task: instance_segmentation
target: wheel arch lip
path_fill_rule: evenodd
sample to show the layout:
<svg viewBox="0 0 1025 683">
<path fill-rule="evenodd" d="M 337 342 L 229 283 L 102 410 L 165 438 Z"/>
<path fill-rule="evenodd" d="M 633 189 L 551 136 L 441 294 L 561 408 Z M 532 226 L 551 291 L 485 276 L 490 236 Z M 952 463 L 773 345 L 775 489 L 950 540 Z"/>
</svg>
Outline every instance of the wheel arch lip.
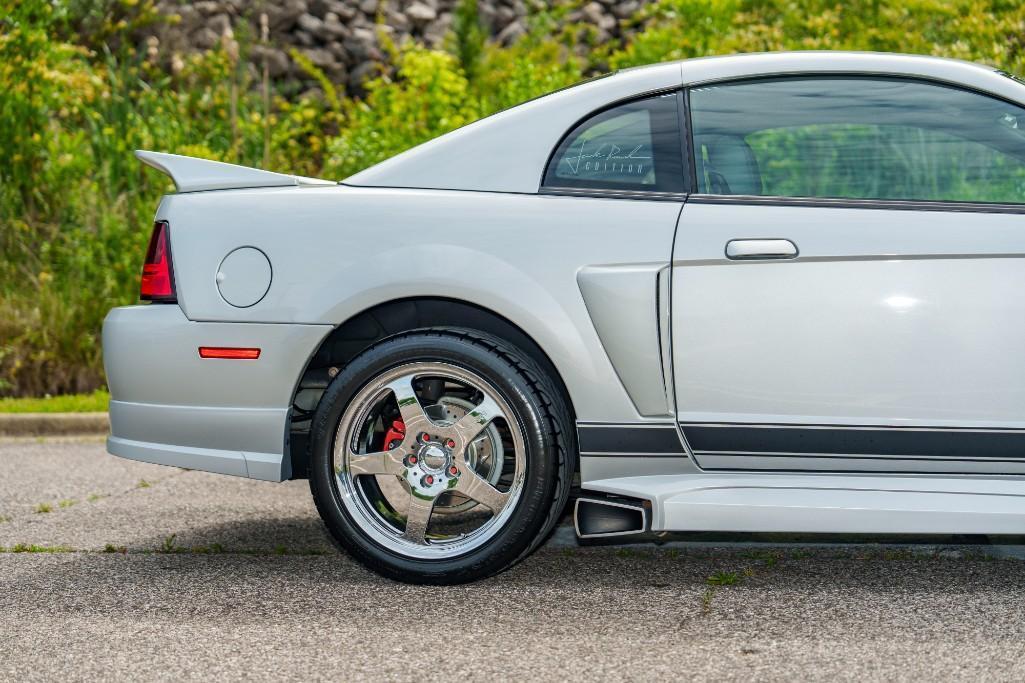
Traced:
<svg viewBox="0 0 1025 683">
<path fill-rule="evenodd" d="M 498 312 L 495 308 L 475 302 L 472 298 L 440 293 L 432 294 L 430 289 L 421 293 L 398 296 L 380 296 L 363 302 L 336 325 L 332 333 L 324 337 L 310 355 L 293 389 L 293 397 L 301 387 L 303 377 L 323 359 L 321 353 L 347 326 L 355 324 L 362 318 L 393 309 L 408 307 L 417 310 L 417 315 L 421 315 L 425 307 L 432 308 L 453 307 L 450 318 L 439 317 L 435 311 L 429 311 L 412 324 L 402 324 L 373 339 L 367 339 L 364 346 L 353 355 L 360 353 L 375 343 L 393 336 L 415 330 L 443 327 L 471 329 L 481 332 L 495 334 L 497 329 L 505 325 L 523 338 L 505 340 L 520 348 L 526 342 L 531 348 L 521 348 L 545 370 L 555 373 L 553 379 L 562 391 L 572 415 L 576 415 L 574 398 L 563 368 L 551 352 L 552 345 L 544 343 L 531 330 L 544 329 L 544 322 L 534 317 L 524 325 L 521 317 L 511 317 Z M 580 346 L 585 343 L 567 317 L 565 328 L 573 330 Z M 569 352 L 564 344 L 556 345 L 566 356 Z M 479 321 L 492 320 L 498 325 L 481 325 Z M 472 311 L 481 318 L 477 320 L 467 314 Z M 547 341 L 550 333 L 541 336 Z"/>
<path fill-rule="evenodd" d="M 343 366 L 347 360 L 337 364 L 329 354 L 332 343 L 344 337 L 347 326 L 354 326 L 367 319 L 376 320 L 384 313 L 385 325 L 395 324 L 384 329 L 382 334 L 371 338 L 363 337 L 348 358 L 353 358 L 377 343 L 391 337 L 417 330 L 443 328 L 472 330 L 496 336 L 517 347 L 535 361 L 542 370 L 550 375 L 560 393 L 573 420 L 577 419 L 579 402 L 566 376 L 565 367 L 561 366 L 545 344 L 516 320 L 503 315 L 494 309 L 464 298 L 427 293 L 393 298 L 382 298 L 351 313 L 316 345 L 293 386 L 293 409 L 289 423 L 304 419 L 293 411 L 299 403 L 299 393 L 310 387 L 317 393 L 312 409 L 316 410 L 326 383 L 316 388 L 317 376 L 326 368 Z M 299 430 L 300 439 L 292 439 L 298 433 L 286 424 L 285 451 L 290 460 L 293 479 L 304 476 L 309 455 L 307 446 L 309 433 Z"/>
<path fill-rule="evenodd" d="M 563 291 L 574 293 L 571 297 L 554 295 L 551 285 L 538 281 L 512 264 L 499 258 L 492 258 L 488 270 L 494 274 L 490 282 L 503 284 L 480 287 L 459 278 L 412 277 L 361 290 L 325 313 L 323 319 L 334 321 L 336 331 L 376 310 L 398 305 L 437 302 L 473 309 L 516 330 L 543 353 L 545 359 L 557 372 L 564 385 L 573 393 L 573 375 L 594 376 L 597 372 L 597 360 L 604 360 L 602 356 L 595 357 L 589 340 L 585 333 L 591 327 L 580 324 L 591 320 L 572 278 Z M 456 311 L 451 322 L 437 315 L 424 326 L 473 327 L 461 321 L 463 313 Z M 409 331 L 407 327 L 388 331 L 394 333 Z"/>
</svg>

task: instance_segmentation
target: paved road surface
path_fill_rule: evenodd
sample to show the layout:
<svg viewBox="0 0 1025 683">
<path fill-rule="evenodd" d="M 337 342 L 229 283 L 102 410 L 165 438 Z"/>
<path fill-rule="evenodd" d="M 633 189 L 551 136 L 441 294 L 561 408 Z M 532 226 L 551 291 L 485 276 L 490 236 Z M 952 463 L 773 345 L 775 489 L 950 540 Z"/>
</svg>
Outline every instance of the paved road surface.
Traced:
<svg viewBox="0 0 1025 683">
<path fill-rule="evenodd" d="M 0 680 L 203 679 L 211 678 L 377 680 L 794 680 L 1021 680 L 1025 675 L 1025 565 L 1021 545 L 765 544 L 710 539 L 667 547 L 577 548 L 566 529 L 548 546 L 510 572 L 473 586 L 422 589 L 381 580 L 334 550 L 324 536 L 304 482 L 270 484 L 128 462 L 105 455 L 100 441 L 0 442 L 0 584 Z"/>
</svg>

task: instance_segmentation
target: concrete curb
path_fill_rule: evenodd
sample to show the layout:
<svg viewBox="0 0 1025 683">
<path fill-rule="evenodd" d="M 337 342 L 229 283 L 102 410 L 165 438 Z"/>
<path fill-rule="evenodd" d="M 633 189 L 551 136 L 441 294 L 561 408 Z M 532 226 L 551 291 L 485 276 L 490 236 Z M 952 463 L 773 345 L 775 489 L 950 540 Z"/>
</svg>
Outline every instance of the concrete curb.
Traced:
<svg viewBox="0 0 1025 683">
<path fill-rule="evenodd" d="M 102 435 L 109 433 L 109 418 L 106 412 L 83 413 L 0 413 L 0 436 L 11 437 L 42 436 L 69 436 Z"/>
</svg>

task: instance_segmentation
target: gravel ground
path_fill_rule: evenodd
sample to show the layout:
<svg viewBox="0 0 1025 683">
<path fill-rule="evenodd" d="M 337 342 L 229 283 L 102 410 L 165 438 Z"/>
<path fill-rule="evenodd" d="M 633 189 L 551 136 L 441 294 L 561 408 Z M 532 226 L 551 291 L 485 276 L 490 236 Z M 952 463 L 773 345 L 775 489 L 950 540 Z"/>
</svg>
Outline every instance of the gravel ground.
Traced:
<svg viewBox="0 0 1025 683">
<path fill-rule="evenodd" d="M 566 528 L 547 546 L 507 574 L 474 585 L 448 588 L 406 586 L 379 579 L 334 550 L 325 538 L 304 482 L 270 484 L 128 462 L 105 455 L 101 441 L 0 442 L 0 553 L 0 680 L 193 679 L 201 678 L 399 680 L 466 677 L 472 680 L 696 679 L 701 680 L 1020 680 L 1025 677 L 1025 554 L 1021 545 L 903 545 L 872 543 L 759 543 L 752 538 L 624 547 L 578 548 Z M 61 548 L 62 552 L 9 552 L 19 544 Z M 50 504 L 52 512 L 36 512 L 40 503 Z"/>
</svg>

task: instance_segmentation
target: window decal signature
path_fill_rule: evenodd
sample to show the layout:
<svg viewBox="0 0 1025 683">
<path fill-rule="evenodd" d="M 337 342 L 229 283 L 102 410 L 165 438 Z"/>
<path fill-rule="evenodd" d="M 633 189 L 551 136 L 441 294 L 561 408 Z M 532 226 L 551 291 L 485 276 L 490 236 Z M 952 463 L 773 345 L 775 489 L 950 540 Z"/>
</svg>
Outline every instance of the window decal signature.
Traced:
<svg viewBox="0 0 1025 683">
<path fill-rule="evenodd" d="M 639 144 L 634 147 L 626 154 L 622 154 L 623 148 L 614 143 L 601 143 L 593 152 L 587 153 L 586 148 L 586 141 L 581 140 L 575 154 L 567 155 L 563 160 L 573 175 L 580 175 L 581 170 L 595 174 L 603 174 L 644 173 L 647 166 L 643 161 L 650 161 L 651 156 L 642 154 L 643 144 Z"/>
</svg>

